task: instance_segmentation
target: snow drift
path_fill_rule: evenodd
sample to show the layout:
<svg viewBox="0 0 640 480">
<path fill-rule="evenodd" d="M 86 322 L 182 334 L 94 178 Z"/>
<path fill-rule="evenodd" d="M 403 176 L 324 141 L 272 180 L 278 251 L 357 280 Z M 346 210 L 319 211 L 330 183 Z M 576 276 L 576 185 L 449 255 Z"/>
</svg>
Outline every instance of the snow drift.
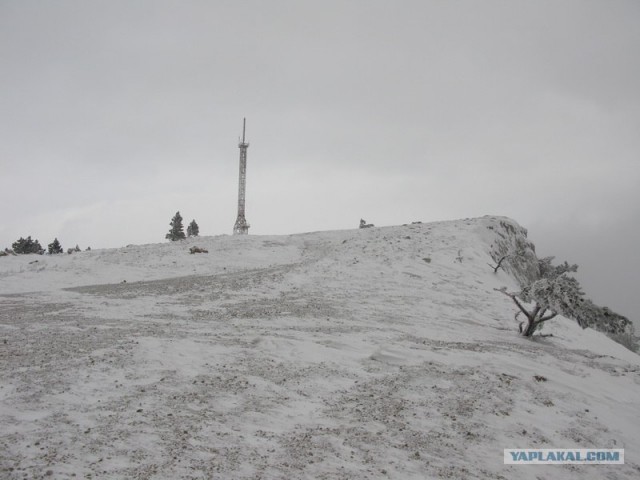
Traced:
<svg viewBox="0 0 640 480">
<path fill-rule="evenodd" d="M 507 218 L 485 217 L 458 221 L 284 236 L 223 236 L 55 256 L 21 256 L 0 258 L 0 478 L 108 478 L 335 479 L 388 478 L 533 479 L 638 478 L 640 443 L 640 358 L 596 331 L 583 329 L 561 317 L 543 328 L 551 337 L 528 339 L 518 336 L 511 301 L 493 290 L 505 286 L 512 290 L 536 271 L 535 253 L 523 228 Z M 503 466 L 504 448 L 625 448 L 625 466 Z M 515 245 L 527 252 L 516 264 L 495 273 L 487 264 Z M 210 253 L 189 254 L 194 245 Z"/>
</svg>

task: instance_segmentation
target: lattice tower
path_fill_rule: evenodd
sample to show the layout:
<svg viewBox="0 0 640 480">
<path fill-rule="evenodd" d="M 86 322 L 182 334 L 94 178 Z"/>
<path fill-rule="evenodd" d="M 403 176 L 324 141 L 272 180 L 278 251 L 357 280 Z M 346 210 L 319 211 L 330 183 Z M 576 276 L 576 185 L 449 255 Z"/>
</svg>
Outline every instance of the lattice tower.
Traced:
<svg viewBox="0 0 640 480">
<path fill-rule="evenodd" d="M 250 226 L 247 222 L 245 216 L 246 183 L 247 151 L 249 144 L 245 141 L 246 121 L 246 117 L 243 121 L 243 131 L 242 138 L 239 142 L 238 146 L 240 150 L 239 173 L 238 202 L 238 207 L 237 218 L 234 227 L 233 235 L 246 235 Z"/>
</svg>

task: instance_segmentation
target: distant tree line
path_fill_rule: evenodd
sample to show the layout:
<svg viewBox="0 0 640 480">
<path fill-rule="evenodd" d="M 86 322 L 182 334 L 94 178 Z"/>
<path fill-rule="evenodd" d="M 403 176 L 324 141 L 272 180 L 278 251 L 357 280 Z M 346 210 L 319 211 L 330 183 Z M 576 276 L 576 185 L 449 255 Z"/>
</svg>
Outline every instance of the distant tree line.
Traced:
<svg viewBox="0 0 640 480">
<path fill-rule="evenodd" d="M 34 240 L 30 235 L 25 238 L 21 237 L 12 244 L 11 249 L 7 248 L 3 251 L 0 250 L 0 256 L 4 256 L 12 254 L 18 255 L 27 254 L 37 254 L 41 255 L 47 253 L 53 255 L 64 253 L 63 247 L 57 237 L 48 245 L 46 251 L 37 239 Z M 172 241 L 176 241 L 190 237 L 199 237 L 199 227 L 195 219 L 187 226 L 186 235 L 184 229 L 183 218 L 178 210 L 169 224 L 171 227 L 165 238 Z M 77 244 L 74 248 L 67 249 L 67 253 L 70 254 L 82 251 Z M 92 250 L 89 246 L 86 250 Z"/>
<path fill-rule="evenodd" d="M 12 244 L 11 249 L 7 248 L 3 251 L 0 251 L 0 256 L 4 256 L 12 254 L 16 255 L 31 254 L 37 254 L 42 255 L 46 253 L 53 255 L 63 253 L 64 249 L 58 239 L 56 238 L 49 244 L 46 252 L 37 239 L 32 239 L 30 235 L 25 238 L 21 237 Z M 77 244 L 74 248 L 70 248 L 66 251 L 69 254 L 82 251 Z M 86 250 L 92 250 L 89 246 Z"/>
</svg>

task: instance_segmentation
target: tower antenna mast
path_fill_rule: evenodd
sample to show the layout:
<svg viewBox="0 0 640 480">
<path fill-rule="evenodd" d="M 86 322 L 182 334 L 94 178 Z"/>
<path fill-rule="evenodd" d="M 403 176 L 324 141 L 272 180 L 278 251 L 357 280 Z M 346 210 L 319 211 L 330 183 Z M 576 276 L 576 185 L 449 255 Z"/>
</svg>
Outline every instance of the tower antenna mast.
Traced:
<svg viewBox="0 0 640 480">
<path fill-rule="evenodd" d="M 236 220 L 233 231 L 234 235 L 246 235 L 250 226 L 247 222 L 245 216 L 246 183 L 247 151 L 249 143 L 245 141 L 246 123 L 246 117 L 243 120 L 243 128 L 242 139 L 239 143 L 238 146 L 240 150 L 239 169 L 238 205 L 237 219 Z"/>
</svg>

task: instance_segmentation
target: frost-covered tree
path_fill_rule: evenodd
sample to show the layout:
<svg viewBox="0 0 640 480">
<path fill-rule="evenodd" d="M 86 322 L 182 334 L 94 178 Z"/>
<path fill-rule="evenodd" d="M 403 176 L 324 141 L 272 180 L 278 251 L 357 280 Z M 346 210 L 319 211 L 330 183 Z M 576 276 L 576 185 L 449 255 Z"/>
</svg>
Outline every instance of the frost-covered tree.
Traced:
<svg viewBox="0 0 640 480">
<path fill-rule="evenodd" d="M 32 253 L 39 254 L 43 254 L 44 250 L 41 246 L 38 240 L 32 240 L 30 235 L 25 239 L 21 237 L 11 245 L 13 250 L 16 254 L 28 254 Z"/>
<path fill-rule="evenodd" d="M 183 219 L 178 210 L 172 219 L 170 223 L 171 228 L 169 232 L 166 234 L 165 238 L 174 241 L 180 240 L 185 238 L 184 228 L 182 223 Z"/>
<path fill-rule="evenodd" d="M 193 221 L 188 225 L 187 230 L 187 236 L 189 237 L 194 236 L 198 236 L 199 234 L 199 227 L 195 220 L 191 220 Z"/>
<path fill-rule="evenodd" d="M 577 272 L 578 265 L 570 265 L 566 262 L 555 267 L 552 263 L 554 257 L 547 257 L 539 260 L 539 278 L 524 287 L 519 293 L 508 293 L 505 288 L 498 291 L 510 297 L 519 309 L 519 313 L 524 314 L 526 320 L 520 323 L 520 331 L 523 336 L 531 336 L 543 323 L 552 319 L 559 315 L 576 320 L 582 328 L 590 327 L 611 334 L 621 334 L 632 328 L 631 323 L 627 318 L 612 311 L 605 307 L 599 307 L 585 297 L 580 285 L 576 278 L 569 274 Z M 531 304 L 530 310 L 525 304 Z"/>
<path fill-rule="evenodd" d="M 48 253 L 51 254 L 58 254 L 63 253 L 63 249 L 60 243 L 56 237 L 53 242 L 48 245 Z"/>
</svg>

